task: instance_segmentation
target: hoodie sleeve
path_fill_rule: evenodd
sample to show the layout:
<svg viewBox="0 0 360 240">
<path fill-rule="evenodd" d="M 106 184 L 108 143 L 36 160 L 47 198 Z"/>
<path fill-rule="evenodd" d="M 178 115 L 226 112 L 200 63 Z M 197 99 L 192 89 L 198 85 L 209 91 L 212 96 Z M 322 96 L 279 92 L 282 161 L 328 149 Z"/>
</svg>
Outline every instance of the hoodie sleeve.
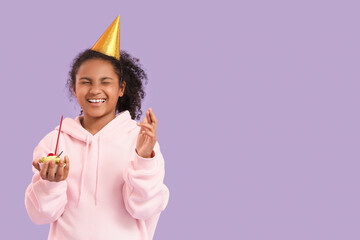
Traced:
<svg viewBox="0 0 360 240">
<path fill-rule="evenodd" d="M 57 220 L 62 214 L 64 210 L 65 206 L 67 202 L 67 197 L 66 193 L 67 189 L 67 184 L 66 180 L 58 182 L 52 182 L 42 179 L 38 170 L 32 167 L 34 174 L 31 182 L 28 186 L 26 190 L 25 197 L 25 206 L 28 214 L 31 220 L 36 224 L 45 224 L 53 222 Z M 45 156 L 52 150 L 47 146 L 51 145 L 52 139 L 51 132 L 43 139 L 35 149 L 33 155 L 33 159 L 39 159 L 44 156 Z"/>
<path fill-rule="evenodd" d="M 134 160 L 129 162 L 128 168 L 124 171 L 124 179 L 123 194 L 125 206 L 130 215 L 135 218 L 145 220 L 158 214 L 165 209 L 169 199 L 169 190 L 163 182 L 165 174 L 164 161 L 158 142 L 156 142 L 154 149 L 155 155 L 151 158 L 143 158 L 138 155 L 134 149 L 135 155 Z"/>
</svg>

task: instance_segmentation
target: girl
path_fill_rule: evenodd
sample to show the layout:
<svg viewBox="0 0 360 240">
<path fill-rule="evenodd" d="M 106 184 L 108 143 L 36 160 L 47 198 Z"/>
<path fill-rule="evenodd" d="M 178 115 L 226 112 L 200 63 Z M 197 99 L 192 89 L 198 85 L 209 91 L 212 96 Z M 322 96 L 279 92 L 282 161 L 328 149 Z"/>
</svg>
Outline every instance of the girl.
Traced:
<svg viewBox="0 0 360 240">
<path fill-rule="evenodd" d="M 144 94 L 142 81 L 147 78 L 137 61 L 126 52 L 121 51 L 119 59 L 104 53 L 89 49 L 79 54 L 73 63 L 67 85 L 76 98 L 82 109 L 82 115 L 74 119 L 65 118 L 62 123 L 58 149 L 63 152 L 64 158 L 60 160 L 59 166 L 55 173 L 55 162 L 45 163 L 41 169 L 38 164 L 39 159 L 49 154 L 56 144 L 59 127 L 45 136 L 34 150 L 33 159 L 33 178 L 26 191 L 25 202 L 28 215 L 35 224 L 51 224 L 48 239 L 53 240 L 129 239 L 152 239 L 160 214 L 166 207 L 169 197 L 169 190 L 164 184 L 164 162 L 156 136 L 157 120 L 153 111 L 150 107 L 140 124 L 135 121 L 141 114 L 141 104 Z"/>
</svg>

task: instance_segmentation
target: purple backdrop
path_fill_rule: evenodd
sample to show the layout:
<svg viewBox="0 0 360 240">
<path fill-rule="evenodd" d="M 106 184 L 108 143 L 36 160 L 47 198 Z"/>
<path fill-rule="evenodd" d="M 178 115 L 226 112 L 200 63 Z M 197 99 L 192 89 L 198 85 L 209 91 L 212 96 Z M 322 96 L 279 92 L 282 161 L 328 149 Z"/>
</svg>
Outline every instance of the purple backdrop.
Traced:
<svg viewBox="0 0 360 240">
<path fill-rule="evenodd" d="M 33 224 L 27 215 L 24 204 L 25 189 L 31 180 L 32 151 L 41 138 L 58 124 L 61 116 L 74 117 L 80 112 L 75 102 L 69 102 L 65 85 L 70 64 L 78 52 L 92 46 L 117 15 L 121 14 L 121 47 L 140 59 L 149 76 L 143 112 L 152 107 L 159 121 L 158 138 L 166 163 L 166 184 L 170 190 L 170 201 L 159 222 L 154 239 L 177 239 L 312 240 L 360 240 L 359 146 L 360 142 L 359 111 L 359 40 L 360 4 L 356 1 L 246 1 L 223 1 L 216 3 L 205 1 L 152 1 L 131 3 L 117 0 L 100 2 L 82 1 L 29 1 L 0 3 L 1 49 L 1 94 L 2 98 L 0 152 L 3 162 L 0 185 L 1 235 L 9 239 L 47 239 L 48 225 L 40 226 Z"/>
</svg>

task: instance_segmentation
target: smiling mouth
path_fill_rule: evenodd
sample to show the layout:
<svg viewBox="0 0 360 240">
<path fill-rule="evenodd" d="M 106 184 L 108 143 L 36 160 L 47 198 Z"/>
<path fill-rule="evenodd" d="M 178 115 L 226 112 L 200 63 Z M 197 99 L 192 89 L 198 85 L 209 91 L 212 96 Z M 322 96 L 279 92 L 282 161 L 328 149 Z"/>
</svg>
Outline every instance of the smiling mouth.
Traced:
<svg viewBox="0 0 360 240">
<path fill-rule="evenodd" d="M 99 102 L 103 103 L 107 100 L 105 99 L 88 99 L 86 100 L 90 103 L 101 103 Z"/>
</svg>

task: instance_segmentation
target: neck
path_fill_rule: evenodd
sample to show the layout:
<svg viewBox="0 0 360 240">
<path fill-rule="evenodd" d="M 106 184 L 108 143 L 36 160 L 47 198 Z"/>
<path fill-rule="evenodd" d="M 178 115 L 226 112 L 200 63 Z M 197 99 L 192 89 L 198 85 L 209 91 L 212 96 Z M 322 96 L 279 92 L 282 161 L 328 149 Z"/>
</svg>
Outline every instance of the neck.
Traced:
<svg viewBox="0 0 360 240">
<path fill-rule="evenodd" d="M 93 135 L 94 135 L 98 132 L 104 127 L 111 121 L 115 118 L 115 111 L 114 113 L 103 116 L 98 118 L 89 116 L 89 115 L 84 114 L 84 115 L 80 120 L 81 123 L 84 128 Z"/>
</svg>

